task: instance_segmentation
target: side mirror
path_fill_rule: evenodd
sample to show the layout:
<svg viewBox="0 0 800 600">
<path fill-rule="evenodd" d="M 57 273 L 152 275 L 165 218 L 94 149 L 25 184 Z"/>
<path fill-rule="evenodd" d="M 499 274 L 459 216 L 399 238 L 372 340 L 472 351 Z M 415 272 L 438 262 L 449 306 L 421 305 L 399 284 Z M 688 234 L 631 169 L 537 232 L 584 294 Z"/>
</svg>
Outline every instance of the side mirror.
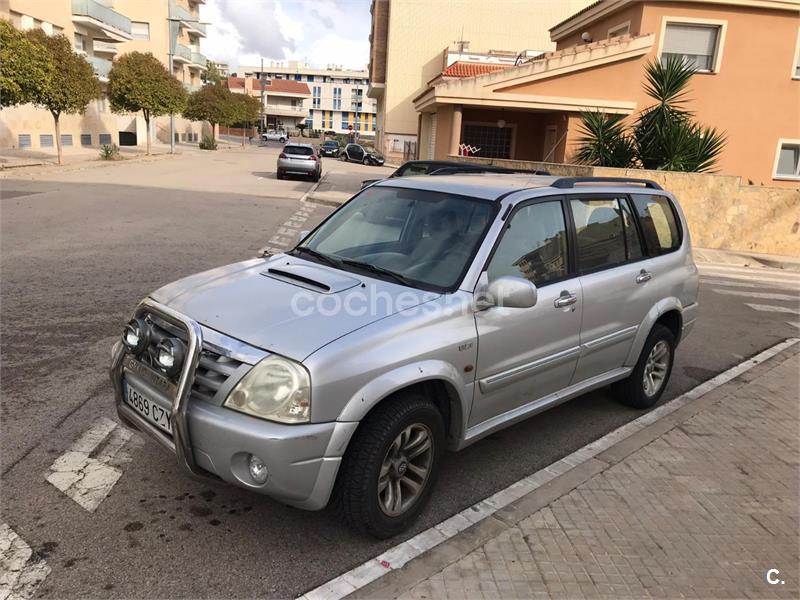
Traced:
<svg viewBox="0 0 800 600">
<path fill-rule="evenodd" d="M 302 230 L 299 232 L 298 239 L 298 243 L 302 242 L 310 233 L 310 230 Z"/>
<path fill-rule="evenodd" d="M 489 277 L 484 273 L 481 277 L 481 281 L 485 285 L 479 285 L 479 291 L 476 296 L 476 309 L 481 310 L 494 306 L 513 308 L 530 308 L 536 305 L 538 297 L 537 289 L 535 285 L 526 279 L 520 277 L 508 276 L 501 277 L 486 285 Z"/>
</svg>

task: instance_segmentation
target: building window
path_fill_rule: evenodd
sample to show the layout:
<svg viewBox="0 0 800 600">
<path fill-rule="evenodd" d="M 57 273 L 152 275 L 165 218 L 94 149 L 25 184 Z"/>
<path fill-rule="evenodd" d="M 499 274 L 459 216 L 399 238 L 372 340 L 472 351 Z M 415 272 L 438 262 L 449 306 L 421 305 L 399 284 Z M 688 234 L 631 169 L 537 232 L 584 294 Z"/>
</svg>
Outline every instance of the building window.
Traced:
<svg viewBox="0 0 800 600">
<path fill-rule="evenodd" d="M 315 108 L 319 108 L 321 104 L 321 86 L 314 86 L 313 91 L 312 106 Z"/>
<path fill-rule="evenodd" d="M 662 61 L 672 56 L 680 57 L 700 72 L 716 72 L 718 68 L 718 55 L 721 27 L 717 25 L 709 25 L 682 23 L 667 23 L 665 29 L 661 55 Z"/>
<path fill-rule="evenodd" d="M 341 110 L 341 88 L 333 88 L 333 110 Z"/>
<path fill-rule="evenodd" d="M 511 158 L 511 150 L 513 131 L 511 127 L 500 128 L 495 125 L 464 124 L 461 145 L 470 147 L 469 154 L 475 156 L 491 158 Z"/>
<path fill-rule="evenodd" d="M 61 137 L 61 142 L 62 146 L 72 146 L 73 144 L 73 138 L 72 134 L 62 134 Z"/>
<path fill-rule="evenodd" d="M 81 146 L 91 146 L 92 144 L 92 135 L 90 134 L 81 134 L 80 136 L 80 140 Z"/>
<path fill-rule="evenodd" d="M 18 145 L 20 149 L 26 148 L 30 148 L 32 144 L 31 138 L 31 134 L 18 134 Z"/>
<path fill-rule="evenodd" d="M 100 145 L 108 145 L 112 144 L 112 138 L 111 134 L 104 133 L 106 134 L 101 133 L 100 135 L 99 133 L 99 141 Z"/>
<path fill-rule="evenodd" d="M 53 147 L 54 143 L 54 136 L 51 134 L 40 134 L 40 138 L 39 142 L 41 147 Z"/>
<path fill-rule="evenodd" d="M 137 22 L 131 21 L 131 34 L 133 39 L 142 40 L 150 40 L 149 22 Z"/>
<path fill-rule="evenodd" d="M 781 140 L 778 151 L 778 155 L 776 159 L 775 178 L 783 178 L 800 179 L 800 140 L 785 141 Z"/>
<path fill-rule="evenodd" d="M 298 74 L 295 74 L 294 76 L 294 80 L 297 81 L 302 81 L 302 75 Z"/>
<path fill-rule="evenodd" d="M 608 39 L 621 36 L 626 35 L 630 33 L 630 21 L 627 21 L 608 30 L 608 36 L 607 34 Z"/>
<path fill-rule="evenodd" d="M 344 129 L 348 129 L 349 125 L 349 112 L 342 112 L 341 115 L 341 128 Z"/>
<path fill-rule="evenodd" d="M 306 128 L 309 130 L 312 130 L 313 128 L 313 119 L 310 115 L 305 121 Z"/>
<path fill-rule="evenodd" d="M 84 36 L 78 33 L 74 33 L 74 47 L 77 52 L 84 53 L 85 51 L 85 40 Z"/>
</svg>

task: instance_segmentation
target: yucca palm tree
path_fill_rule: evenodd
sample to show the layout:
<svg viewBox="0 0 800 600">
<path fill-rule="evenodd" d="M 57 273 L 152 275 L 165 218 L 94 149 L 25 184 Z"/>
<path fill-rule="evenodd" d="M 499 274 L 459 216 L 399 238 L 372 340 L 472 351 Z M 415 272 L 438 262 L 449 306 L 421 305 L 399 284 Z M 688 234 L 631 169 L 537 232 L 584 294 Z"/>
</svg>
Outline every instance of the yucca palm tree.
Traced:
<svg viewBox="0 0 800 600">
<path fill-rule="evenodd" d="M 680 56 L 670 56 L 662 61 L 652 61 L 646 64 L 644 90 L 656 102 L 639 113 L 630 133 L 626 132 L 622 116 L 591 112 L 582 113 L 584 137 L 579 140 L 581 145 L 577 153 L 578 161 L 599 166 L 637 166 L 647 169 L 701 172 L 713 170 L 725 144 L 725 135 L 715 128 L 702 126 L 694 122 L 694 114 L 686 108 L 688 83 L 696 70 Z M 607 149 L 632 147 L 632 156 L 628 164 L 620 164 L 619 156 Z"/>
</svg>

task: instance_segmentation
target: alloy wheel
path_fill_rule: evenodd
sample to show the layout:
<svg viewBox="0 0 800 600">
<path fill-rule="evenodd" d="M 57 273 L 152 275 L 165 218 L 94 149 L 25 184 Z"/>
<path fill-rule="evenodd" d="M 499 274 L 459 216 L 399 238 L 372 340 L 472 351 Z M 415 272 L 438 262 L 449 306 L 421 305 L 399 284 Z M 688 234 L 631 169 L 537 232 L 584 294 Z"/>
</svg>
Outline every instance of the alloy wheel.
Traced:
<svg viewBox="0 0 800 600">
<path fill-rule="evenodd" d="M 395 517 L 404 513 L 412 506 L 423 491 L 428 479 L 434 455 L 434 440 L 431 430 L 423 423 L 415 423 L 406 427 L 394 440 L 389 447 L 382 463 L 378 479 L 378 498 L 381 511 L 388 516 Z"/>
<path fill-rule="evenodd" d="M 666 341 L 660 340 L 653 346 L 645 364 L 643 376 L 643 381 L 644 391 L 647 396 L 651 397 L 658 393 L 658 392 L 664 384 L 668 372 L 670 357 L 669 346 Z"/>
</svg>

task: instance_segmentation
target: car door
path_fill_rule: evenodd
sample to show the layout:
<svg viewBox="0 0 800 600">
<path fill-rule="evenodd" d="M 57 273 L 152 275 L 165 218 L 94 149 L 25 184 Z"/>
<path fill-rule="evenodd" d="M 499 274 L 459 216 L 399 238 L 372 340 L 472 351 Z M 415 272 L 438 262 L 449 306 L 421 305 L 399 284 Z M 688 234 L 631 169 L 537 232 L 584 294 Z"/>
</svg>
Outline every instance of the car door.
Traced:
<svg viewBox="0 0 800 600">
<path fill-rule="evenodd" d="M 362 162 L 364 155 L 364 151 L 362 147 L 356 144 L 354 144 L 349 147 L 350 148 L 349 152 L 349 156 L 353 161 Z"/>
<path fill-rule="evenodd" d="M 577 383 L 622 367 L 627 357 L 637 332 L 647 313 L 656 301 L 656 290 L 651 279 L 651 263 L 642 250 L 641 237 L 637 224 L 632 215 L 629 198 L 623 194 L 587 194 L 569 197 L 568 202 L 574 229 L 576 259 L 583 296 L 583 314 L 581 332 L 581 353 L 573 383 Z"/>
<path fill-rule="evenodd" d="M 524 277 L 537 286 L 537 302 L 532 308 L 511 308 L 496 306 L 474 313 L 478 335 L 477 384 L 468 425 L 473 426 L 569 386 L 578 358 L 582 302 L 580 283 L 570 264 L 568 248 L 567 221 L 562 198 L 550 198 L 537 200 L 518 206 L 510 216 L 485 270 L 490 281 L 503 276 Z"/>
</svg>

